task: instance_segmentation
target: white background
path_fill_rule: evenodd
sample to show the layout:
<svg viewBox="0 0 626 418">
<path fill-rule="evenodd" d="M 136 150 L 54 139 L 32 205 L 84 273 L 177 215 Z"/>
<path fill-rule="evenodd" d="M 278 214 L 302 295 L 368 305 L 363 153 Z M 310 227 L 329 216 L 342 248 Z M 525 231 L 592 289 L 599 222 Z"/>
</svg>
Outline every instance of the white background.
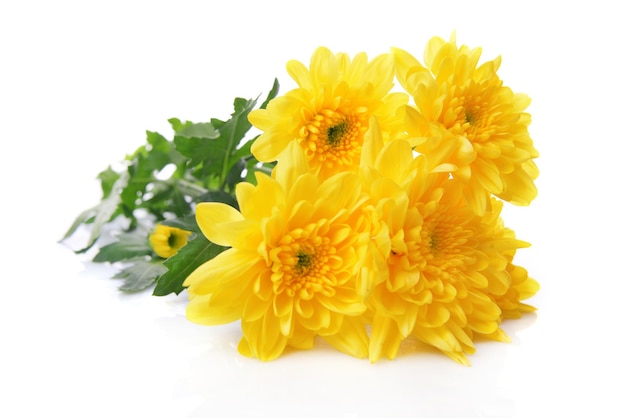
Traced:
<svg viewBox="0 0 626 418">
<path fill-rule="evenodd" d="M 217 1 L 3 1 L 0 6 L 0 183 L 2 196 L 0 326 L 0 415 L 5 417 L 48 416 L 87 417 L 203 417 L 207 416 L 302 417 L 483 417 L 624 416 L 624 307 L 626 275 L 623 268 L 626 230 L 623 216 L 625 119 L 624 16 L 613 2 L 454 1 L 313 1 Z M 365 50 L 372 57 L 396 45 L 420 57 L 430 36 L 448 37 L 455 29 L 458 43 L 483 47 L 483 59 L 504 56 L 500 74 L 506 84 L 533 97 L 531 134 L 540 153 L 539 198 L 528 208 L 507 208 L 504 221 L 533 246 L 519 252 L 517 259 L 543 287 L 531 302 L 539 308 L 537 314 L 503 324 L 513 343 L 479 343 L 470 368 L 461 366 L 439 354 L 415 352 L 407 345 L 398 359 L 371 364 L 332 351 L 322 344 L 311 351 L 291 353 L 270 364 L 244 358 L 235 351 L 240 332 L 237 324 L 210 328 L 193 324 L 184 319 L 185 296 L 157 298 L 145 293 L 126 295 L 117 291 L 111 266 L 90 264 L 57 242 L 79 212 L 100 201 L 97 173 L 144 143 L 146 129 L 169 135 L 168 117 L 204 122 L 212 117 L 228 118 L 235 95 L 247 98 L 266 93 L 277 76 L 286 91 L 294 86 L 283 68 L 292 57 L 306 62 L 319 44 L 352 54 Z"/>
</svg>

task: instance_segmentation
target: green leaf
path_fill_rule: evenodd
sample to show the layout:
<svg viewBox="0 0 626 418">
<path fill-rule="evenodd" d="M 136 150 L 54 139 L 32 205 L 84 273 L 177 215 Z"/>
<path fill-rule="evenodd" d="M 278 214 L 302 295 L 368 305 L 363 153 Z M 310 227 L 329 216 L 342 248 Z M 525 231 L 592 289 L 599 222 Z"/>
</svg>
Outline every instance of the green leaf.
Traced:
<svg viewBox="0 0 626 418">
<path fill-rule="evenodd" d="M 177 133 L 174 139 L 175 148 L 182 154 L 190 158 L 190 167 L 200 166 L 201 170 L 193 172 L 196 177 L 204 180 L 205 185 L 209 185 L 211 178 L 218 180 L 217 187 L 224 188 L 227 176 L 232 167 L 239 160 L 235 156 L 238 146 L 251 126 L 247 118 L 248 114 L 255 106 L 257 100 L 247 100 L 237 97 L 234 101 L 234 111 L 228 121 L 221 121 L 217 119 L 212 119 L 210 125 L 214 128 L 214 132 L 205 132 L 200 136 L 189 136 L 189 134 L 197 124 L 183 124 L 176 120 L 171 124 Z"/>
<path fill-rule="evenodd" d="M 145 228 L 137 228 L 131 231 L 120 234 L 118 241 L 112 243 L 102 247 L 93 259 L 94 262 L 115 262 L 152 254 L 152 249 L 149 244 L 149 231 Z"/>
<path fill-rule="evenodd" d="M 110 193 L 115 183 L 120 176 L 120 174 L 116 172 L 109 166 L 107 169 L 98 174 L 97 178 L 101 181 L 101 186 L 103 194 L 103 198 L 106 198 Z"/>
<path fill-rule="evenodd" d="M 119 288 L 120 290 L 128 292 L 135 292 L 143 290 L 154 284 L 157 279 L 167 271 L 167 269 L 161 260 L 135 259 L 130 265 L 116 274 L 113 278 L 118 279 L 124 279 L 124 283 Z"/>
<path fill-rule="evenodd" d="M 185 156 L 190 158 L 190 164 L 192 167 L 202 163 L 208 167 L 218 166 L 223 159 L 226 152 L 220 141 L 216 139 L 189 137 L 176 135 L 174 139 L 174 143 L 178 151 Z"/>
<path fill-rule="evenodd" d="M 134 210 L 146 190 L 148 184 L 154 182 L 155 178 L 155 173 L 159 171 L 168 164 L 170 160 L 168 154 L 155 149 L 148 151 L 144 147 L 140 147 L 132 158 L 127 170 L 129 177 L 128 183 L 122 192 L 121 197 L 123 202 L 130 210 Z"/>
<path fill-rule="evenodd" d="M 81 249 L 74 251 L 77 253 L 83 253 L 90 249 L 100 236 L 103 225 L 110 221 L 119 213 L 118 208 L 121 202 L 120 195 L 127 183 L 128 177 L 126 173 L 122 173 L 111 188 L 111 193 L 97 205 L 84 211 L 80 214 L 62 239 L 62 241 L 72 235 L 81 224 L 91 223 L 91 229 L 87 244 Z"/>
<path fill-rule="evenodd" d="M 236 184 L 244 180 L 242 176 L 243 171 L 246 167 L 246 161 L 244 158 L 240 158 L 234 163 L 228 172 L 226 177 L 225 182 L 229 190 L 234 190 Z"/>
<path fill-rule="evenodd" d="M 85 224 L 92 220 L 96 210 L 96 207 L 90 208 L 84 211 L 79 214 L 65 234 L 60 241 L 62 242 L 74 234 L 80 225 Z"/>
<path fill-rule="evenodd" d="M 156 280 L 155 296 L 183 291 L 182 283 L 195 268 L 222 252 L 224 248 L 209 242 L 200 232 L 193 213 L 193 204 L 205 201 L 225 203 L 238 208 L 233 192 L 238 183 L 245 180 L 255 183 L 254 172 L 260 170 L 269 173 L 274 164 L 260 164 L 249 151 L 253 139 L 245 138 L 251 127 L 248 116 L 255 107 L 259 98 L 248 100 L 237 97 L 233 103 L 234 111 L 227 121 L 216 119 L 201 123 L 183 122 L 175 118 L 169 120 L 174 132 L 174 138 L 170 141 L 157 132 L 146 131 L 146 143 L 125 159 L 125 166 L 121 174 L 109 167 L 98 175 L 103 195 L 100 204 L 80 213 L 62 240 L 71 237 L 82 224 L 89 224 L 91 229 L 86 246 L 76 252 L 84 252 L 91 248 L 101 235 L 103 226 L 122 215 L 130 221 L 129 231 L 139 225 L 139 214 L 147 212 L 149 219 L 159 222 L 173 214 L 177 218 L 163 223 L 195 232 L 194 237 L 175 255 L 161 264 L 148 261 L 147 257 L 153 254 L 148 242 L 148 232 L 139 230 L 120 234 L 117 241 L 101 248 L 94 258 L 96 262 L 109 262 L 128 261 L 132 264 L 115 277 L 127 279 L 121 290 L 133 291 L 148 286 Z M 260 107 L 265 108 L 278 93 L 278 81 L 274 80 L 272 88 Z M 165 167 L 171 168 L 171 175 L 166 175 Z"/>
<path fill-rule="evenodd" d="M 279 90 L 279 84 L 278 79 L 275 78 L 273 84 L 273 85 L 265 100 L 260 107 L 261 109 L 265 109 L 271 100 L 275 98 L 278 94 Z"/>
<path fill-rule="evenodd" d="M 239 209 L 238 203 L 234 197 L 229 193 L 221 191 L 210 191 L 198 197 L 198 202 L 219 202 L 227 204 L 237 209 Z"/>
<path fill-rule="evenodd" d="M 194 214 L 182 217 L 163 221 L 161 224 L 197 233 L 201 233 Z"/>
<path fill-rule="evenodd" d="M 168 120 L 177 135 L 178 136 L 191 138 L 214 139 L 220 135 L 210 123 L 193 123 L 189 121 L 183 122 L 176 118 L 172 118 Z"/>
<path fill-rule="evenodd" d="M 165 154 L 169 153 L 170 149 L 170 142 L 164 137 L 160 134 L 156 132 L 150 131 L 146 131 L 146 139 L 148 143 L 151 146 L 149 152 L 157 152 Z"/>
<path fill-rule="evenodd" d="M 151 198 L 147 193 L 143 197 L 143 201 L 136 208 L 144 208 L 154 215 L 159 220 L 164 219 L 166 213 L 172 213 L 179 217 L 187 214 L 191 212 L 191 205 L 185 198 L 185 196 L 178 183 L 174 181 L 164 182 L 154 183 L 151 193 Z"/>
<path fill-rule="evenodd" d="M 202 234 L 198 234 L 192 239 L 173 256 L 165 260 L 163 264 L 167 267 L 168 271 L 158 278 L 153 294 L 156 296 L 163 296 L 172 293 L 178 294 L 184 290 L 183 282 L 195 269 L 207 261 L 213 258 L 226 249 L 209 241 Z"/>
</svg>

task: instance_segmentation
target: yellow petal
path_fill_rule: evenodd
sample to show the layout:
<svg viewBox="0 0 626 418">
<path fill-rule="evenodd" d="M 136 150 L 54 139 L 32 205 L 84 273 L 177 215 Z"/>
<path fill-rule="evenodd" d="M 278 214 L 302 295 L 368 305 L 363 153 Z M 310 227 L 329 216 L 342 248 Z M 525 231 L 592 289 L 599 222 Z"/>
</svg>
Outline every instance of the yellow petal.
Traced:
<svg viewBox="0 0 626 418">
<path fill-rule="evenodd" d="M 278 318 L 271 314 L 267 314 L 257 321 L 249 322 L 242 322 L 242 330 L 247 343 L 247 347 L 242 347 L 240 349 L 244 348 L 251 356 L 256 357 L 263 361 L 270 361 L 276 359 L 285 349 L 287 342 L 287 337 L 280 333 L 280 323 Z"/>
<path fill-rule="evenodd" d="M 325 47 L 319 47 L 314 52 L 310 64 L 311 73 L 314 77 L 315 87 L 323 87 L 334 84 L 338 77 L 338 66 L 337 59 L 329 49 Z"/>
<path fill-rule="evenodd" d="M 346 317 L 343 320 L 341 329 L 335 334 L 322 336 L 326 341 L 337 350 L 358 358 L 366 358 L 368 355 L 368 347 L 369 343 L 364 324 L 360 318 Z"/>
<path fill-rule="evenodd" d="M 390 359 L 394 359 L 398 353 L 402 338 L 395 323 L 391 318 L 375 314 L 373 322 L 369 348 L 369 358 L 372 363 L 376 362 L 384 356 Z"/>
<path fill-rule="evenodd" d="M 211 295 L 198 295 L 189 301 L 186 311 L 186 316 L 191 321 L 203 325 L 220 325 L 236 321 L 241 317 L 241 306 L 228 304 L 219 306 L 211 306 Z"/>
<path fill-rule="evenodd" d="M 361 153 L 361 167 L 374 167 L 376 159 L 383 147 L 383 141 L 378 121 L 375 117 L 371 117 L 369 123 L 369 127 L 364 137 Z"/>
<path fill-rule="evenodd" d="M 383 176 L 387 177 L 399 184 L 404 183 L 407 177 L 407 168 L 409 168 L 413 159 L 412 149 L 409 143 L 404 140 L 396 140 L 386 144 L 378 156 L 375 166 L 376 166 Z"/>
<path fill-rule="evenodd" d="M 309 71 L 304 64 L 296 60 L 289 60 L 286 66 L 287 71 L 290 76 L 300 87 L 304 89 L 309 90 L 313 89 L 313 85 L 311 75 Z"/>
<path fill-rule="evenodd" d="M 196 212 L 196 220 L 203 234 L 211 241 L 219 245 L 226 246 L 230 246 L 232 237 L 232 223 L 244 220 L 240 212 L 226 204 L 214 202 L 202 202 L 197 205 Z"/>
<path fill-rule="evenodd" d="M 264 262 L 257 254 L 248 252 L 240 251 L 236 249 L 227 249 L 212 259 L 204 263 L 194 270 L 184 281 L 183 286 L 193 288 L 194 292 L 203 294 L 212 293 L 219 287 L 236 286 L 242 287 L 245 284 L 251 283 L 256 275 L 260 274 L 264 266 Z"/>
<path fill-rule="evenodd" d="M 295 141 L 291 141 L 287 146 L 287 148 L 280 154 L 281 163 L 276 166 L 275 173 L 275 177 L 285 190 L 291 190 L 298 178 L 309 171 L 309 165 L 301 146 Z"/>
</svg>

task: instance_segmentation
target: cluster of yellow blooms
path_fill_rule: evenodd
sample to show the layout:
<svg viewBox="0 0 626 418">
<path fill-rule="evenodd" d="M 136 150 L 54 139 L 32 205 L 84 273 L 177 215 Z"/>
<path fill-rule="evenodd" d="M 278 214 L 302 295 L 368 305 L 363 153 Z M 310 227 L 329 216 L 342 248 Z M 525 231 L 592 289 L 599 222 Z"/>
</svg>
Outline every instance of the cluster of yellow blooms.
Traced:
<svg viewBox="0 0 626 418">
<path fill-rule="evenodd" d="M 185 281 L 190 299 L 186 316 L 197 324 L 216 325 L 240 320 L 243 335 L 238 348 L 242 354 L 264 360 L 274 360 L 289 348 L 310 349 L 318 335 L 338 350 L 374 362 L 384 357 L 395 359 L 403 339 L 414 338 L 441 351 L 461 364 L 469 364 L 466 354 L 474 353 L 476 336 L 501 341 L 509 339 L 499 326 L 504 318 L 518 317 L 535 309 L 521 302 L 538 292 L 538 283 L 512 261 L 517 249 L 529 246 L 503 225 L 500 215 L 503 201 L 526 206 L 537 196 L 533 181 L 539 173 L 533 160 L 538 154 L 529 135 L 528 97 L 505 87 L 497 74 L 500 58 L 478 65 L 481 50 L 456 45 L 454 37 L 449 42 L 435 37 L 428 43 L 423 64 L 407 52 L 396 48 L 370 61 L 364 53 L 351 57 L 321 47 L 314 52 L 309 67 L 292 60 L 286 68 L 299 87 L 271 101 L 266 109 L 252 111 L 248 120 L 263 132 L 251 148 L 260 162 L 278 161 L 271 177 L 258 172 L 256 185 L 241 182 L 235 191 L 240 211 L 221 203 L 199 203 L 195 215 L 203 234 L 215 244 L 231 247 L 194 271 Z M 395 78 L 406 92 L 391 92 Z"/>
</svg>

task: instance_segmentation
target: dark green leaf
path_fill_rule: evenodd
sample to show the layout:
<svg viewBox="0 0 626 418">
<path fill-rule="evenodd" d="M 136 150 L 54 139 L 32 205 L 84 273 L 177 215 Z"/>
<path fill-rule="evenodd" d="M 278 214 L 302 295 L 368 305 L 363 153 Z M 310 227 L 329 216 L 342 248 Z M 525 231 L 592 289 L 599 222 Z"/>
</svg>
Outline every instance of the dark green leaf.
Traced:
<svg viewBox="0 0 626 418">
<path fill-rule="evenodd" d="M 261 109 L 265 109 L 271 100 L 275 98 L 277 95 L 279 91 L 279 84 L 278 79 L 275 78 L 272 88 L 268 94 L 267 98 L 265 100 L 260 107 Z"/>
<path fill-rule="evenodd" d="M 243 170 L 246 168 L 246 160 L 243 158 L 239 158 L 232 166 L 227 175 L 226 180 L 226 184 L 229 190 L 234 190 L 235 185 L 240 182 L 244 180 L 242 177 Z"/>
<path fill-rule="evenodd" d="M 120 290 L 128 292 L 135 292 L 143 290 L 154 284 L 157 279 L 167 271 L 167 269 L 161 260 L 137 259 L 131 261 L 131 264 L 116 274 L 113 278 L 124 279 L 124 283 L 119 288 Z"/>
<path fill-rule="evenodd" d="M 184 280 L 199 266 L 221 253 L 225 248 L 212 243 L 206 239 L 203 235 L 199 234 L 192 239 L 173 256 L 165 260 L 163 264 L 167 267 L 168 271 L 158 278 L 153 294 L 157 296 L 163 296 L 172 293 L 178 294 L 185 289 L 183 285 Z"/>
<path fill-rule="evenodd" d="M 147 194 L 143 196 L 143 201 L 137 207 L 145 208 L 151 213 L 156 216 L 157 220 L 165 219 L 165 213 L 172 213 L 178 217 L 183 216 L 191 212 L 191 205 L 185 198 L 184 194 L 178 186 L 180 185 L 175 182 L 170 182 L 166 183 L 156 183 L 151 191 L 150 198 Z"/>
<path fill-rule="evenodd" d="M 231 194 L 221 191 L 210 191 L 198 197 L 197 202 L 219 202 L 227 204 L 237 209 L 239 208 L 236 200 Z"/>
<path fill-rule="evenodd" d="M 171 219 L 160 222 L 164 225 L 174 227 L 188 231 L 191 231 L 197 233 L 201 233 L 196 221 L 195 215 L 189 215 L 179 218 Z"/>
<path fill-rule="evenodd" d="M 152 254 L 152 249 L 149 244 L 149 231 L 145 228 L 138 228 L 134 230 L 120 234 L 118 241 L 112 243 L 102 247 L 93 259 L 94 262 L 115 262 Z"/>
<path fill-rule="evenodd" d="M 142 196 L 146 191 L 147 186 L 156 180 L 155 174 L 165 167 L 170 161 L 169 146 L 163 142 L 164 139 L 158 134 L 147 132 L 147 139 L 151 147 L 142 146 L 136 150 L 134 154 L 130 158 L 130 163 L 127 168 L 129 176 L 128 184 L 124 189 L 121 194 L 122 201 L 131 212 L 140 204 Z"/>
<path fill-rule="evenodd" d="M 233 165 L 237 163 L 239 158 L 234 156 L 237 152 L 237 147 L 241 142 L 251 125 L 247 118 L 248 114 L 255 106 L 257 100 L 247 100 L 237 97 L 234 101 L 234 111 L 229 120 L 224 122 L 213 118 L 209 125 L 214 128 L 217 136 L 211 137 L 205 134 L 199 137 L 191 137 L 188 133 L 191 127 L 199 124 L 183 124 L 177 120 L 171 121 L 172 125 L 177 133 L 174 139 L 175 148 L 182 154 L 190 158 L 190 164 L 193 168 L 199 165 L 200 169 L 193 172 L 196 177 L 204 180 L 204 185 L 211 186 L 210 178 L 218 179 L 217 188 L 225 187 L 226 178 Z"/>
<path fill-rule="evenodd" d="M 257 136 L 252 139 L 248 141 L 243 144 L 233 153 L 233 157 L 239 159 L 243 158 L 247 160 L 251 159 L 255 159 L 251 152 L 251 146 L 253 142 L 258 136 Z"/>
<path fill-rule="evenodd" d="M 269 163 L 259 163 L 256 159 L 252 158 L 252 159 L 248 160 L 246 168 L 247 170 L 247 174 L 245 180 L 250 183 L 256 185 L 257 183 L 255 172 L 261 172 L 269 176 L 270 176 L 273 169 L 276 163 L 275 162 Z"/>
</svg>

